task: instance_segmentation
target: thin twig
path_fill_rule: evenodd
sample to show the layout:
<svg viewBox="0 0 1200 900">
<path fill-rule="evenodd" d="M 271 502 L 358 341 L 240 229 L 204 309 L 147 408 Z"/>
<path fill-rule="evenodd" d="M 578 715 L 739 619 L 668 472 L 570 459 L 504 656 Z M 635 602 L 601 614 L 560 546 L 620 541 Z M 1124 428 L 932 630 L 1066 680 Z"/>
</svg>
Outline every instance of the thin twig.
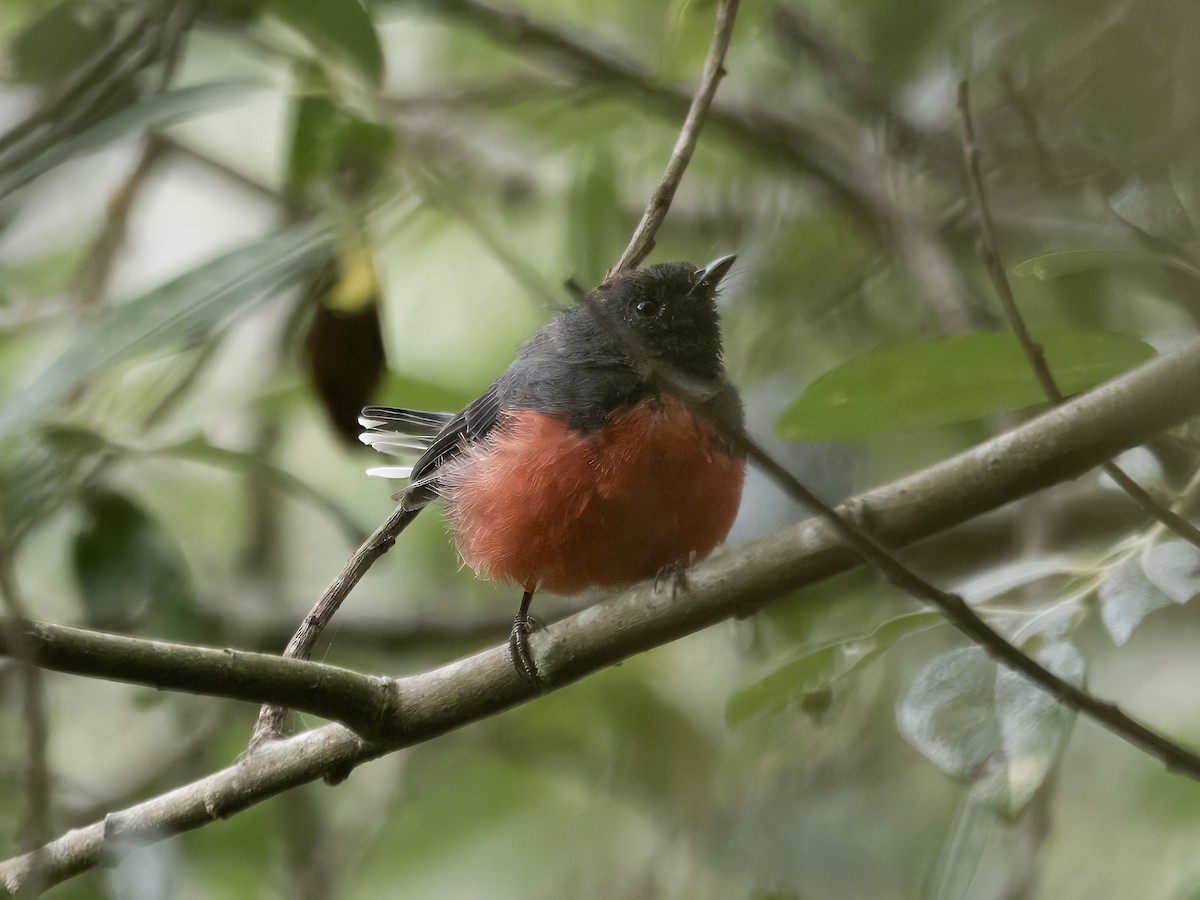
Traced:
<svg viewBox="0 0 1200 900">
<path fill-rule="evenodd" d="M 704 400 L 714 395 L 711 386 L 684 375 L 650 354 L 637 334 L 590 295 L 582 299 L 599 323 L 617 339 L 641 372 L 711 422 L 721 435 L 753 461 L 793 500 L 818 512 L 851 550 L 901 590 L 938 608 L 948 620 L 1000 663 L 1030 679 L 1064 705 L 1085 714 L 1121 738 L 1164 762 L 1170 768 L 1200 779 L 1200 757 L 1125 714 L 1113 704 L 1104 702 L 1058 676 L 1016 647 L 978 616 L 961 596 L 940 589 L 908 568 L 883 544 L 849 517 L 864 518 L 863 510 L 844 515 L 817 497 L 747 434 L 740 420 L 713 408 L 701 408 Z"/>
<path fill-rule="evenodd" d="M 216 174 L 252 195 L 270 203 L 282 206 L 285 199 L 280 193 L 239 170 L 196 149 L 167 134 L 155 134 L 155 139 L 175 157 L 195 164 Z"/>
<path fill-rule="evenodd" d="M 134 205 L 148 177 L 162 157 L 165 147 L 153 134 L 145 138 L 138 159 L 130 173 L 112 193 L 106 207 L 104 224 L 84 263 L 79 280 L 79 308 L 94 309 L 102 305 L 106 300 L 111 274 L 116 260 L 126 241 L 129 221 Z"/>
<path fill-rule="evenodd" d="M 1043 391 L 1053 404 L 1061 404 L 1065 399 L 1046 362 L 1043 349 L 1032 337 L 1018 308 L 996 240 L 994 225 L 983 181 L 970 107 L 968 81 L 962 80 L 958 89 L 958 108 L 962 132 L 963 153 L 972 195 L 979 217 L 981 250 L 986 268 L 1004 312 Z M 1107 460 L 1099 467 L 1146 513 L 1200 549 L 1200 530 L 1185 518 L 1160 504 L 1113 461 Z"/>
<path fill-rule="evenodd" d="M 397 537 L 419 512 L 398 506 L 391 515 L 359 548 L 307 614 L 283 652 L 283 658 L 307 660 L 322 632 L 342 603 L 374 562 L 393 545 Z M 277 706 L 263 706 L 253 730 L 249 745 L 251 750 L 266 741 L 279 738 L 287 733 L 287 710 Z"/>
<path fill-rule="evenodd" d="M 683 126 L 678 136 L 662 181 L 651 197 L 646 209 L 626 249 L 606 277 L 631 269 L 637 268 L 651 251 L 655 243 L 655 236 L 667 213 L 678 186 L 694 152 L 720 79 L 725 73 L 723 62 L 730 42 L 740 0 L 720 0 L 716 15 L 713 37 L 703 66 L 700 82 L 690 104 Z"/>
<path fill-rule="evenodd" d="M 872 159 L 873 152 L 863 149 L 865 160 L 858 166 L 865 196 L 871 197 L 875 215 L 886 225 L 890 239 L 947 334 L 959 334 L 990 326 L 989 316 L 963 278 L 922 199 L 927 193 L 927 170 L 915 175 L 911 164 L 935 164 L 940 172 L 958 176 L 952 144 L 909 121 L 895 108 L 861 59 L 823 34 L 804 11 L 782 3 L 773 8 L 769 19 L 781 42 L 794 53 L 812 61 L 825 77 L 821 80 L 836 90 L 844 105 L 868 122 L 881 124 L 888 152 Z"/>
</svg>

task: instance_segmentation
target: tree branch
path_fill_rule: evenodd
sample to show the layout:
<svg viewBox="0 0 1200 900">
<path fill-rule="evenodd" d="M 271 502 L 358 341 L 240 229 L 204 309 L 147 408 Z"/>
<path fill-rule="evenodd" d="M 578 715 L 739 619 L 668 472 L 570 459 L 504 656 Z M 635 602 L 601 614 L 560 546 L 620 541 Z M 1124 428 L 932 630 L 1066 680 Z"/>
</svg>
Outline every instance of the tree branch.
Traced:
<svg viewBox="0 0 1200 900">
<path fill-rule="evenodd" d="M 263 703 L 287 705 L 346 725 L 366 737 L 374 735 L 391 683 L 390 679 L 367 676 L 338 667 L 270 655 L 141 638 L 0 616 L 0 655 L 31 659 L 33 664 L 51 670 L 139 684 L 157 688 Z"/>
<path fill-rule="evenodd" d="M 132 170 L 110 195 L 105 210 L 105 221 L 85 260 L 78 278 L 79 308 L 93 310 L 100 307 L 106 302 L 112 273 L 119 254 L 126 244 L 129 223 L 134 206 L 149 177 L 161 159 L 166 147 L 154 134 L 145 136 L 139 157 Z"/>
<path fill-rule="evenodd" d="M 716 15 L 713 38 L 705 59 L 699 84 L 689 106 L 685 121 L 679 134 L 662 181 L 651 197 L 644 213 L 632 236 L 629 244 L 617 262 L 607 274 L 606 278 L 623 271 L 637 268 L 650 253 L 655 243 L 655 236 L 669 209 L 674 196 L 695 149 L 720 79 L 725 73 L 723 63 L 731 39 L 740 0 L 720 0 Z"/>
<path fill-rule="evenodd" d="M 398 505 L 391 515 L 350 558 L 342 570 L 307 614 L 284 650 L 283 659 L 307 660 L 320 635 L 342 603 L 374 562 L 393 545 L 397 536 L 415 517 L 419 511 L 407 510 Z M 265 702 L 272 704 L 262 708 L 253 730 L 249 745 L 252 749 L 264 742 L 281 736 L 287 732 L 288 702 L 273 699 Z"/>
<path fill-rule="evenodd" d="M 390 681 L 385 700 L 390 711 L 379 724 L 377 743 L 369 744 L 341 725 L 325 726 L 287 740 L 264 743 L 234 766 L 63 835 L 43 848 L 48 883 L 56 883 L 140 843 L 158 840 L 235 813 L 291 787 L 320 778 L 341 778 L 362 761 L 436 736 L 528 700 L 533 692 L 513 669 L 505 644 L 424 674 Z M 848 504 L 858 517 L 869 516 L 873 533 L 893 546 L 915 541 L 1081 473 L 1108 457 L 1200 413 L 1200 342 L 1152 361 L 1005 434 L 890 485 L 873 490 Z M 734 615 L 748 615 L 775 598 L 853 567 L 860 561 L 825 518 L 813 518 L 699 565 L 690 574 L 686 592 L 656 591 L 651 582 L 618 594 L 529 637 L 547 687 L 559 687 L 634 654 L 701 629 Z M 30 854 L 0 863 L 0 884 L 14 892 L 29 881 Z M 323 689 L 305 680 L 313 665 L 275 659 L 279 666 L 293 666 L 292 675 L 313 698 Z M 1171 768 L 1197 776 L 1186 755 L 1165 760 Z M 158 658 L 165 676 L 177 662 L 166 652 Z M 227 671 L 245 657 L 235 656 L 225 663 Z"/>
<path fill-rule="evenodd" d="M 960 81 L 958 92 L 958 108 L 962 132 L 963 153 L 973 199 L 979 216 L 981 248 L 986 268 L 1007 319 L 1047 398 L 1057 405 L 1065 400 L 1047 364 L 1042 347 L 1034 341 L 1018 308 L 997 244 L 994 225 L 983 181 L 970 109 L 968 81 Z M 1200 531 L 1186 519 L 1161 505 L 1143 488 L 1113 461 L 1105 460 L 1100 467 L 1120 488 L 1150 516 L 1187 541 L 1200 549 Z"/>
</svg>

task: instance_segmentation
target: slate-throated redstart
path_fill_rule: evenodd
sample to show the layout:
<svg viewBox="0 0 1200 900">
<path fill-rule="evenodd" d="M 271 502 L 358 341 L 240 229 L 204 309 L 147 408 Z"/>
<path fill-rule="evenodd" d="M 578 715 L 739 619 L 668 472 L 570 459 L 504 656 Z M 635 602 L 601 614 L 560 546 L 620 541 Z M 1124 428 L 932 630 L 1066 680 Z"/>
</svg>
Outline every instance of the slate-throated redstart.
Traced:
<svg viewBox="0 0 1200 900">
<path fill-rule="evenodd" d="M 538 677 L 528 650 L 529 605 L 535 589 L 570 595 L 591 587 L 620 588 L 654 576 L 667 567 L 707 556 L 726 536 L 738 511 L 746 461 L 713 425 L 712 419 L 742 423 L 741 399 L 725 373 L 715 291 L 735 259 L 726 255 L 701 268 L 681 261 L 615 275 L 593 290 L 587 301 L 565 309 L 521 347 L 513 364 L 478 398 L 457 414 L 371 406 L 362 410 L 363 442 L 385 453 L 421 453 L 414 466 L 371 469 L 371 474 L 412 479 L 395 497 L 413 515 L 436 498 L 443 499 L 460 557 L 478 573 L 523 587 L 524 593 L 510 640 L 515 666 L 536 685 Z M 613 326 L 629 329 L 648 357 L 706 386 L 705 399 L 691 407 L 661 390 Z M 589 302 L 613 319 L 607 323 L 589 307 Z"/>
</svg>

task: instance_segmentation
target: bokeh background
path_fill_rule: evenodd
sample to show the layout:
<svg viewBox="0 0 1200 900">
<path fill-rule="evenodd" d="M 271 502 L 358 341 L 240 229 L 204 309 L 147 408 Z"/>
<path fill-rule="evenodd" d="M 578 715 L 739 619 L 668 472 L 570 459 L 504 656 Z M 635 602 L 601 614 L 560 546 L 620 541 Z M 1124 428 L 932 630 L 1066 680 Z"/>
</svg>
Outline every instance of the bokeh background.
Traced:
<svg viewBox="0 0 1200 900">
<path fill-rule="evenodd" d="M 165 638 L 275 651 L 353 549 L 390 512 L 389 485 L 362 473 L 382 461 L 354 441 L 354 414 L 365 401 L 454 410 L 481 391 L 539 325 L 616 261 L 666 163 L 713 30 L 714 0 L 374 1 L 349 0 L 3 0 L 0 160 L 0 556 L 32 617 Z M 364 766 L 338 787 L 313 784 L 54 888 L 54 898 L 832 898 L 1200 898 L 1200 787 L 1001 674 L 940 619 L 860 572 L 639 657 L 504 715 Z M 1040 409 L 1036 385 L 1009 340 L 981 260 L 956 108 L 957 83 L 967 78 L 989 204 L 1018 303 L 1070 392 L 1193 339 L 1200 314 L 1200 8 L 1191 0 L 743 1 L 716 106 L 649 262 L 739 254 L 721 297 L 728 369 L 744 394 L 752 433 L 830 501 L 922 467 L 1013 425 Z M 965 595 L 1021 646 L 1184 742 L 1200 742 L 1198 552 L 1152 526 L 1104 478 L 1090 476 L 1010 507 L 907 554 L 921 570 Z M 246 706 L 64 676 L 46 677 L 53 826 L 61 831 L 230 763 L 243 751 L 255 711 Z M 316 657 L 369 672 L 415 672 L 503 639 L 518 595 L 461 570 L 438 514 L 422 516 L 349 598 Z M 0 849 L 23 847 L 25 730 L 18 670 L 0 666 Z M 1122 460 L 1158 496 L 1187 501 L 1195 443 L 1180 433 Z M 783 527 L 806 515 L 754 473 L 731 544 Z M 549 618 L 595 598 L 537 598 Z"/>
</svg>

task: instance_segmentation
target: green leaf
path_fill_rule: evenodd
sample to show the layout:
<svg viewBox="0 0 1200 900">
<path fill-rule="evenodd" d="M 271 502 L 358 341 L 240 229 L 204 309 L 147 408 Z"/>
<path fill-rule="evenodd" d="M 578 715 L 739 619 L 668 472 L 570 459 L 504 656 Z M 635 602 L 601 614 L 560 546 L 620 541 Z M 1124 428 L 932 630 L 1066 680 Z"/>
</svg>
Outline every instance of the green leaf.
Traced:
<svg viewBox="0 0 1200 900">
<path fill-rule="evenodd" d="M 373 21 L 360 0 L 268 0 L 265 7 L 318 47 L 335 53 L 346 63 L 357 69 L 372 85 L 380 85 L 384 72 L 384 60 L 382 48 Z"/>
<path fill-rule="evenodd" d="M 109 308 L 99 320 L 80 326 L 65 352 L 28 387 L 15 391 L 0 403 L 0 437 L 30 422 L 86 380 L 130 360 L 172 351 L 204 339 L 233 314 L 299 278 L 320 254 L 314 252 L 325 242 L 324 230 L 311 224 L 293 227 L 219 257 L 130 302 Z"/>
<path fill-rule="evenodd" d="M 285 184 L 290 198 L 295 202 L 309 201 L 322 190 L 326 196 L 336 192 L 351 198 L 363 198 L 378 182 L 394 150 L 394 132 L 390 127 L 366 120 L 341 106 L 322 91 L 327 87 L 324 73 L 309 65 L 300 77 L 315 84 L 315 89 L 294 99 L 292 103 L 292 132 Z"/>
<path fill-rule="evenodd" d="M 85 523 L 73 540 L 73 568 L 82 596 L 87 622 L 91 626 L 123 631 L 148 629 L 160 637 L 195 639 L 201 627 L 189 574 L 182 552 L 167 532 L 142 509 L 122 494 L 108 490 L 91 493 L 85 500 Z"/>
<path fill-rule="evenodd" d="M 1134 558 L 1128 560 L 1111 572 L 1101 585 L 1098 593 L 1101 619 L 1117 646 L 1123 646 L 1144 618 L 1156 610 L 1173 604 L 1172 598 L 1159 589 L 1148 577 L 1140 559 Z"/>
<path fill-rule="evenodd" d="M 1034 794 L 1061 753 L 1074 721 L 1074 713 L 1022 675 L 997 665 L 982 648 L 973 646 L 950 651 L 932 659 L 915 679 L 897 711 L 898 725 L 905 738 L 919 751 L 947 773 L 970 784 L 973 794 L 1001 811 L 1016 815 Z M 1064 641 L 1045 645 L 1033 655 L 1044 666 L 1073 685 L 1083 683 L 1084 662 L 1072 645 Z"/>
<path fill-rule="evenodd" d="M 1184 604 L 1200 593 L 1200 549 L 1183 540 L 1171 540 L 1154 545 L 1142 556 L 1128 559 L 1108 574 L 1098 592 L 1101 619 L 1117 646 L 1124 645 L 1144 619 L 1156 610 L 1175 604 Z"/>
<path fill-rule="evenodd" d="M 763 678 L 735 692 L 727 702 L 725 714 L 727 724 L 736 725 L 759 715 L 777 713 L 789 708 L 796 708 L 819 713 L 828 699 L 828 692 L 835 681 L 874 660 L 907 634 L 938 624 L 941 620 L 940 615 L 931 611 L 903 615 L 882 624 L 867 635 L 823 646 L 792 661 Z"/>
<path fill-rule="evenodd" d="M 6 80 L 29 83 L 43 83 L 67 75 L 103 46 L 112 32 L 112 20 L 100 5 L 76 0 L 64 0 L 46 9 L 11 39 L 6 46 L 7 61 L 4 76 Z"/>
<path fill-rule="evenodd" d="M 161 129 L 228 105 L 263 87 L 256 82 L 240 79 L 188 86 L 156 94 L 122 109 L 76 135 L 54 142 L 47 150 L 6 176 L 2 189 L 4 193 L 26 184 L 75 157 L 96 152 L 120 138 L 139 131 Z"/>
<path fill-rule="evenodd" d="M 1172 185 L 1165 181 L 1151 181 L 1138 176 L 1131 179 L 1108 198 L 1109 207 L 1125 221 L 1150 235 L 1182 243 L 1191 240 L 1196 235 L 1191 222 Z"/>
<path fill-rule="evenodd" d="M 1171 540 L 1154 545 L 1142 561 L 1143 570 L 1151 583 L 1177 604 L 1186 604 L 1200 593 L 1200 548 L 1185 540 Z"/>
<path fill-rule="evenodd" d="M 756 716 L 777 713 L 792 707 L 803 709 L 811 698 L 826 690 L 836 676 L 841 662 L 838 645 L 822 647 L 787 664 L 764 678 L 734 693 L 727 702 L 725 716 L 728 725 L 738 725 Z"/>
<path fill-rule="evenodd" d="M 244 27 L 253 23 L 261 13 L 265 0 L 206 0 L 199 11 L 201 17 L 200 21 L 206 24 L 216 24 L 220 27 Z"/>
<path fill-rule="evenodd" d="M 993 413 L 1031 406 L 1045 401 L 1044 394 L 1014 334 L 988 331 L 886 350 L 850 360 L 818 377 L 784 413 L 776 424 L 779 435 L 790 440 L 824 440 L 858 438 L 890 431 L 930 427 L 977 419 Z M 1068 395 L 1084 391 L 1155 355 L 1152 348 L 1136 338 L 1108 332 L 1066 331 L 1037 336 L 1060 390 Z"/>
<path fill-rule="evenodd" d="M 328 162 L 328 144 L 327 135 L 330 121 L 337 107 L 325 93 L 305 92 L 293 98 L 290 105 L 291 135 L 285 175 L 285 186 L 289 196 L 298 199 L 302 199 L 314 184 L 331 174 L 332 167 Z M 297 76 L 309 80 L 320 77 L 310 71 Z"/>
</svg>

